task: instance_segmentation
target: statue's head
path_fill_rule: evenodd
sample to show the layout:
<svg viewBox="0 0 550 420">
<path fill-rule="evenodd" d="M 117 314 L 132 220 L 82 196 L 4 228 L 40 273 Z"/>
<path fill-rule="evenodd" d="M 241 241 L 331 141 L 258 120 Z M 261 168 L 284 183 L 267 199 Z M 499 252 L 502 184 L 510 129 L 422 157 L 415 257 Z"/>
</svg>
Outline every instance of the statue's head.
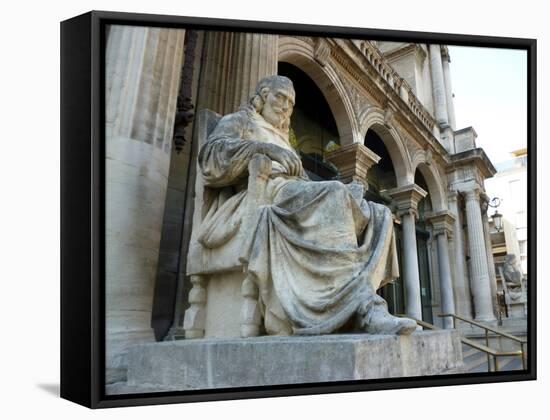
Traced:
<svg viewBox="0 0 550 420">
<path fill-rule="evenodd" d="M 250 102 L 256 111 L 267 121 L 275 127 L 284 131 L 288 131 L 290 123 L 290 117 L 292 113 L 295 102 L 295 93 L 292 81 L 284 76 L 273 75 L 264 78 L 259 81 L 256 87 L 255 93 Z"/>
</svg>

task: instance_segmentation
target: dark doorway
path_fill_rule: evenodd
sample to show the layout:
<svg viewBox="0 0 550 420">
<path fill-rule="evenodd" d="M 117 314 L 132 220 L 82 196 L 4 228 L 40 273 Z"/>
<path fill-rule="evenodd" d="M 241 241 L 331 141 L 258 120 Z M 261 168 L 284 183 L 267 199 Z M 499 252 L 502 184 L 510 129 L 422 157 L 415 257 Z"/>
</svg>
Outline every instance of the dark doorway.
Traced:
<svg viewBox="0 0 550 420">
<path fill-rule="evenodd" d="M 424 321 L 433 324 L 432 293 L 430 270 L 430 261 L 428 249 L 428 243 L 430 236 L 426 224 L 426 214 L 432 210 L 431 199 L 426 181 L 418 169 L 415 174 L 415 183 L 429 193 L 418 203 L 418 218 L 416 222 L 416 232 L 417 248 L 421 295 L 422 313 L 422 317 Z"/>
<path fill-rule="evenodd" d="M 368 185 L 368 189 L 365 195 L 366 200 L 390 206 L 392 200 L 385 190 L 397 187 L 394 167 L 388 151 L 379 135 L 373 129 L 369 129 L 366 134 L 364 144 L 381 158 L 378 163 L 369 169 L 367 177 Z M 394 314 L 405 314 L 404 286 L 402 277 L 399 277 L 393 282 L 381 288 L 378 292 L 387 302 L 389 311 Z M 402 245 L 402 232 L 400 224 L 396 223 L 394 229 L 399 266 L 403 268 L 402 257 L 403 252 Z"/>
</svg>

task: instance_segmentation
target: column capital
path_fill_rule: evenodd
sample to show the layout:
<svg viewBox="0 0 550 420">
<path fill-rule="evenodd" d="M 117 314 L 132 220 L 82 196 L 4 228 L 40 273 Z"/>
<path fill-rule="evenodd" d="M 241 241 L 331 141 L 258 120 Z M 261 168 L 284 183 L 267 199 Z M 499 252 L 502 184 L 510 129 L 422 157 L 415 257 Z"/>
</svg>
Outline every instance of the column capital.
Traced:
<svg viewBox="0 0 550 420">
<path fill-rule="evenodd" d="M 417 210 L 419 201 L 427 195 L 427 191 L 415 184 L 411 184 L 409 185 L 395 188 L 387 191 L 388 194 L 392 197 L 393 201 L 397 208 L 397 211 L 399 215 L 412 213 L 416 218 L 418 215 Z"/>
<path fill-rule="evenodd" d="M 367 176 L 367 172 L 373 165 L 378 163 L 382 158 L 361 143 L 353 143 L 341 147 L 327 154 L 325 158 L 336 166 L 340 172 L 340 180 L 345 183 L 353 181 L 359 181 L 368 189 Z"/>
<path fill-rule="evenodd" d="M 425 219 L 428 223 L 432 225 L 434 231 L 434 235 L 438 235 L 442 234 L 447 235 L 451 239 L 455 220 L 455 216 L 451 212 L 447 210 L 442 210 L 444 211 L 432 212 L 425 215 Z"/>
<path fill-rule="evenodd" d="M 479 201 L 480 199 L 481 189 L 480 191 L 479 187 L 474 187 L 474 188 L 463 191 L 462 192 L 467 202 L 468 201 L 473 201 L 471 200 Z"/>
</svg>

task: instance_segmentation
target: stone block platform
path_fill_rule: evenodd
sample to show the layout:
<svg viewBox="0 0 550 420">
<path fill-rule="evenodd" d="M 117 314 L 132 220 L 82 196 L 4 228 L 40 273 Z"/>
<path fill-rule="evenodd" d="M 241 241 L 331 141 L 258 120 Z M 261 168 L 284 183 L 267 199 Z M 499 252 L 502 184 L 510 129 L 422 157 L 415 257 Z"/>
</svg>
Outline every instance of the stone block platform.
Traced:
<svg viewBox="0 0 550 420">
<path fill-rule="evenodd" d="M 277 337 L 268 336 L 244 339 L 198 339 L 144 344 L 133 347 L 128 354 L 128 382 L 110 387 L 106 392 L 113 394 L 132 392 L 147 392 L 290 384 L 433 375 L 463 372 L 462 351 L 459 332 L 455 330 L 439 330 L 435 331 L 418 331 L 409 336 L 390 336 L 358 334 L 340 335 Z"/>
</svg>

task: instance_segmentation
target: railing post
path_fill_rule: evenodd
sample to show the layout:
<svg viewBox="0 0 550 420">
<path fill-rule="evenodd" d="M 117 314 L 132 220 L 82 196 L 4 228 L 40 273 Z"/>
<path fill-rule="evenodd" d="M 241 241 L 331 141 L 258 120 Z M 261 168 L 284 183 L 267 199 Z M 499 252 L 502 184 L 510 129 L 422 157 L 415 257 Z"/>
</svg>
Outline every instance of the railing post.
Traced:
<svg viewBox="0 0 550 420">
<path fill-rule="evenodd" d="M 526 369 L 526 364 L 524 348 L 524 343 L 520 343 L 521 349 L 522 355 L 521 353 L 522 362 L 522 366 L 525 371 Z"/>
<path fill-rule="evenodd" d="M 485 335 L 486 347 L 489 347 L 488 331 L 489 330 L 485 329 Z M 489 373 L 491 371 L 490 362 L 490 355 L 491 354 L 487 353 L 487 357 L 488 369 Z M 496 356 L 495 357 L 496 359 Z"/>
</svg>

